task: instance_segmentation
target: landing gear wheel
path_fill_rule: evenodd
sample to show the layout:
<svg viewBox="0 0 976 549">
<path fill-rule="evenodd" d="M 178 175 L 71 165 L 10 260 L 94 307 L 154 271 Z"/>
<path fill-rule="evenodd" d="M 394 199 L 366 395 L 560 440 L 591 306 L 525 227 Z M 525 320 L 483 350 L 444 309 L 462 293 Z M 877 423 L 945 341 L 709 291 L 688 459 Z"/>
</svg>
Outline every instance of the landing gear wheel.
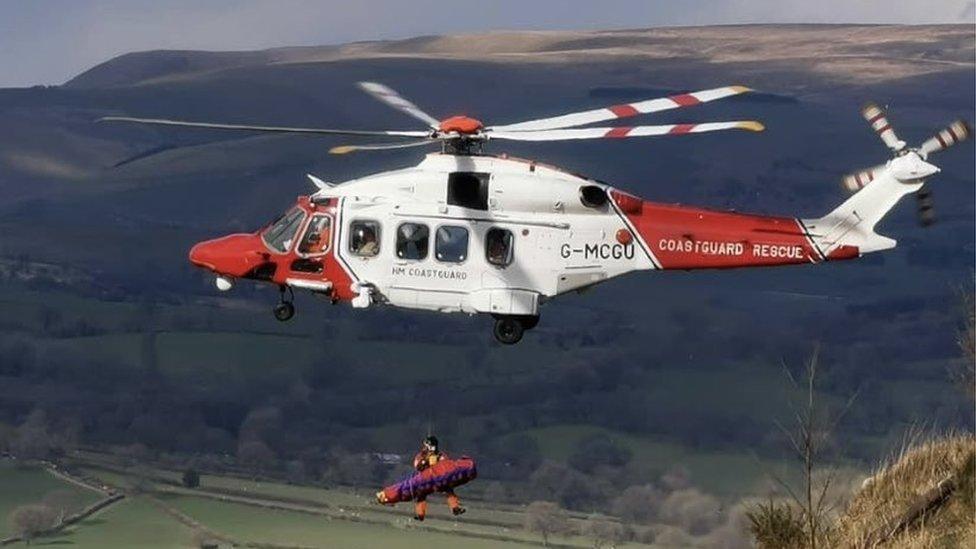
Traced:
<svg viewBox="0 0 976 549">
<path fill-rule="evenodd" d="M 505 317 L 496 319 L 493 332 L 494 336 L 498 342 L 507 345 L 512 345 L 517 343 L 522 339 L 525 328 L 523 324 L 519 319 L 510 317 Z"/>
<path fill-rule="evenodd" d="M 286 285 L 279 286 L 280 298 L 279 304 L 274 307 L 273 312 L 274 315 L 277 320 L 283 322 L 290 320 L 295 315 L 295 308 L 293 304 L 294 297 L 294 293 L 291 287 Z M 288 292 L 288 296 L 286 299 L 286 290 Z"/>
<path fill-rule="evenodd" d="M 541 316 L 526 316 L 521 319 L 521 322 L 525 330 L 530 330 L 534 328 L 538 325 Z"/>
<path fill-rule="evenodd" d="M 295 306 L 290 302 L 281 302 L 274 307 L 273 312 L 274 315 L 277 320 L 283 322 L 290 320 L 295 315 Z"/>
</svg>

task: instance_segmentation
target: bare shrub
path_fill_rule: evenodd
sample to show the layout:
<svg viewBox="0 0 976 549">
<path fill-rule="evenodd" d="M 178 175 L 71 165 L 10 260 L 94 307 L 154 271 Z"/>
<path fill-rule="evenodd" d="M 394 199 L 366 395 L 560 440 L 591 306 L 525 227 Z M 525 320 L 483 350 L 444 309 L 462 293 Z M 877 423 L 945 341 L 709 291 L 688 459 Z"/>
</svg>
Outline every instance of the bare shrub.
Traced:
<svg viewBox="0 0 976 549">
<path fill-rule="evenodd" d="M 59 489 L 47 493 L 41 503 L 51 509 L 57 517 L 56 522 L 62 522 L 66 516 L 79 512 L 82 508 L 82 502 L 77 494 L 69 490 Z"/>
<path fill-rule="evenodd" d="M 652 523 L 657 517 L 664 495 L 659 489 L 652 485 L 648 484 L 628 487 L 614 500 L 611 507 L 613 514 L 631 523 L 645 525 Z"/>
<path fill-rule="evenodd" d="M 56 526 L 57 522 L 56 512 L 44 504 L 31 504 L 19 506 L 12 511 L 8 517 L 9 526 L 14 533 L 22 537 L 29 546 L 33 539 Z"/>
<path fill-rule="evenodd" d="M 594 514 L 581 524 L 580 530 L 580 534 L 593 540 L 593 544 L 594 549 L 599 549 L 606 547 L 612 549 L 627 540 L 627 531 L 621 523 L 606 519 Z"/>
<path fill-rule="evenodd" d="M 671 525 L 680 527 L 695 535 L 701 535 L 708 532 L 721 522 L 722 518 L 720 502 L 713 496 L 705 494 L 694 488 L 674 491 L 667 496 L 661 505 L 659 515 L 662 520 Z"/>
<path fill-rule="evenodd" d="M 545 501 L 536 501 L 529 504 L 526 509 L 523 516 L 525 530 L 538 534 L 542 537 L 543 545 L 548 547 L 550 536 L 564 534 L 570 530 L 570 524 L 568 515 L 564 510 L 554 503 Z"/>
<path fill-rule="evenodd" d="M 794 506 L 786 502 L 769 501 L 757 504 L 746 513 L 749 521 L 749 530 L 759 549 L 778 549 L 788 547 L 803 547 L 807 542 L 805 530 L 805 522 L 801 513 L 796 510 Z"/>
</svg>

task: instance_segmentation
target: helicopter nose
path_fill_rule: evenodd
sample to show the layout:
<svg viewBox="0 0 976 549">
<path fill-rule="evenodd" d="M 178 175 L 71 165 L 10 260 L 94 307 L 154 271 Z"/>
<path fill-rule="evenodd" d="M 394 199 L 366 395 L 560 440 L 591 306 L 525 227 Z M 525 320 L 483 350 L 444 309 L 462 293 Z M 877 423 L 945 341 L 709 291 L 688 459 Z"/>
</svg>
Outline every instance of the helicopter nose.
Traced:
<svg viewBox="0 0 976 549">
<path fill-rule="evenodd" d="M 189 252 L 189 261 L 196 266 L 210 270 L 220 274 L 236 277 L 242 276 L 259 264 L 264 261 L 263 247 L 257 236 L 249 234 L 235 234 L 216 239 L 200 242 L 193 246 Z"/>
<path fill-rule="evenodd" d="M 212 241 L 208 241 L 198 243 L 192 247 L 189 253 L 189 261 L 196 266 L 216 270 L 216 267 L 213 260 L 214 258 L 214 248 L 212 245 Z"/>
</svg>

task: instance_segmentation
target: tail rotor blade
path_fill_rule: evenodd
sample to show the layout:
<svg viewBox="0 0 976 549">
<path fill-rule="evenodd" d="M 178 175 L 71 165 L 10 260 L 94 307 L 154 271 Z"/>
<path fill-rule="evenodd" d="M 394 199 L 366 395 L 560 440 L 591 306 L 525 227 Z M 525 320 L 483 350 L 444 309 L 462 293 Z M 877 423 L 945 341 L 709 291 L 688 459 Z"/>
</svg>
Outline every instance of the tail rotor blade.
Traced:
<svg viewBox="0 0 976 549">
<path fill-rule="evenodd" d="M 967 122 L 963 120 L 957 120 L 924 142 L 919 148 L 919 152 L 925 157 L 932 153 L 943 150 L 969 138 L 972 134 L 972 130 Z"/>
<path fill-rule="evenodd" d="M 873 103 L 868 103 L 862 110 L 862 115 L 868 122 L 881 139 L 892 151 L 897 152 L 901 151 L 905 146 L 905 142 L 898 139 L 888 120 L 884 111 L 877 105 Z"/>
<path fill-rule="evenodd" d="M 926 227 L 930 226 L 935 223 L 934 203 L 932 197 L 931 191 L 923 186 L 916 194 L 917 202 L 918 221 L 921 226 Z"/>
<path fill-rule="evenodd" d="M 856 192 L 866 186 L 875 179 L 877 173 L 884 169 L 885 165 L 879 165 L 847 175 L 842 178 L 842 186 L 847 190 L 852 193 Z"/>
</svg>

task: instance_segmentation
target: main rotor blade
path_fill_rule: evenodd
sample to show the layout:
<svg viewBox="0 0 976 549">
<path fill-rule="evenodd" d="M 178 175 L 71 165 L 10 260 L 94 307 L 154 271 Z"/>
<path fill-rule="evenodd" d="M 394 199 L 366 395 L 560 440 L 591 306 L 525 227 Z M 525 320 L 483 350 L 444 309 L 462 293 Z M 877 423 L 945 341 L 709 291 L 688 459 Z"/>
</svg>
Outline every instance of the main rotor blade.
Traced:
<svg viewBox="0 0 976 549">
<path fill-rule="evenodd" d="M 621 104 L 592 110 L 572 113 L 549 118 L 532 120 L 508 125 L 495 126 L 488 129 L 503 131 L 533 131 L 566 128 L 621 118 L 691 106 L 751 91 L 751 89 L 744 86 L 730 86 L 712 89 L 625 104 Z"/>
<path fill-rule="evenodd" d="M 393 136 L 419 138 L 430 138 L 430 132 L 424 131 L 378 131 L 311 128 L 266 126 L 244 125 L 186 121 L 176 120 L 109 116 L 96 120 L 100 122 L 125 122 L 158 125 L 199 128 L 262 132 L 339 135 L 382 136 Z"/>
<path fill-rule="evenodd" d="M 677 135 L 737 129 L 753 131 L 764 131 L 764 126 L 756 121 L 734 121 L 730 122 L 717 122 L 694 124 L 683 124 L 625 127 L 604 127 L 573 129 L 560 129 L 533 131 L 491 131 L 486 133 L 490 139 L 502 139 L 522 141 L 550 141 L 584 139 L 613 139 L 650 136 Z"/>
<path fill-rule="evenodd" d="M 359 86 L 365 91 L 378 100 L 417 119 L 422 121 L 431 128 L 437 129 L 439 125 L 439 121 L 423 111 L 413 103 L 401 96 L 394 90 L 382 84 L 373 82 L 359 82 Z"/>
<path fill-rule="evenodd" d="M 403 148 L 424 146 L 438 142 L 440 140 L 432 139 L 427 139 L 429 140 L 394 143 L 364 144 L 365 145 L 347 145 L 337 146 L 330 149 L 328 153 L 338 155 L 350 153 L 355 151 L 400 149 Z"/>
</svg>

